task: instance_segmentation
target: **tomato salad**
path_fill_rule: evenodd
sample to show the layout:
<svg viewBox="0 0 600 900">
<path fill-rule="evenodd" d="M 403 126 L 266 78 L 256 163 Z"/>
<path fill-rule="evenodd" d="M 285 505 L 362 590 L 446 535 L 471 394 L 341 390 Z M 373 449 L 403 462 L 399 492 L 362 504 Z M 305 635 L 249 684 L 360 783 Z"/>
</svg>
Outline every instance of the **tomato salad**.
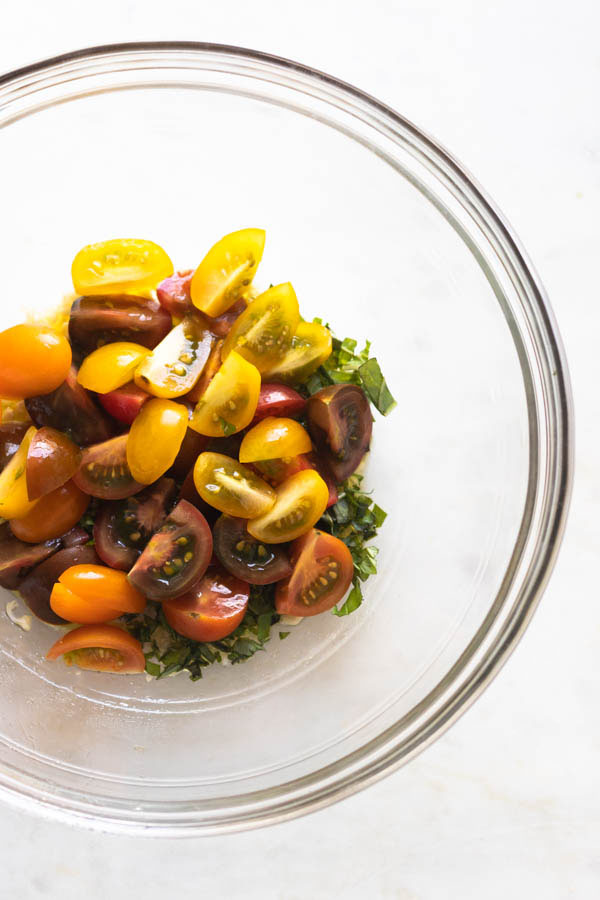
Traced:
<svg viewBox="0 0 600 900">
<path fill-rule="evenodd" d="M 16 325 L 0 335 L 0 585 L 17 592 L 37 618 L 68 630 L 49 649 L 46 658 L 97 671 L 163 676 L 185 668 L 194 680 L 213 661 L 241 662 L 263 648 L 273 624 L 292 622 L 331 610 L 338 616 L 352 612 L 362 601 L 361 583 L 376 570 L 372 538 L 386 516 L 362 488 L 357 470 L 372 442 L 372 405 L 386 415 L 395 404 L 368 345 L 359 353 L 353 340 L 338 341 L 320 320 L 303 321 L 292 283 L 281 283 L 259 293 L 252 284 L 265 244 L 265 231 L 247 229 L 229 234 L 213 246 L 196 269 L 175 273 L 167 253 L 149 240 L 112 240 L 84 247 L 72 262 L 72 279 L 77 296 L 61 322 Z"/>
</svg>

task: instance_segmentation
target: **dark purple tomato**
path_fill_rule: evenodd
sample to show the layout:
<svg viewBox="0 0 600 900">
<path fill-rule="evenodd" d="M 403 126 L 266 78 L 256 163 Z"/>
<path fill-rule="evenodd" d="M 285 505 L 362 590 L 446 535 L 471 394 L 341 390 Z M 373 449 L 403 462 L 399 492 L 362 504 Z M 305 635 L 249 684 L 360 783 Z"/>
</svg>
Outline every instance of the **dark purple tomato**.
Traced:
<svg viewBox="0 0 600 900">
<path fill-rule="evenodd" d="M 23 438 L 29 427 L 27 424 L 15 423 L 5 423 L 0 425 L 0 471 L 2 471 L 19 447 Z"/>
<path fill-rule="evenodd" d="M 220 514 L 218 510 L 205 502 L 197 491 L 193 476 L 193 467 L 184 480 L 180 490 L 180 499 L 185 500 L 195 506 L 203 515 L 212 527 Z"/>
<path fill-rule="evenodd" d="M 19 593 L 31 611 L 41 620 L 51 624 L 63 624 L 64 620 L 53 611 L 50 606 L 50 596 L 54 585 L 62 573 L 72 566 L 79 565 L 97 565 L 101 562 L 92 546 L 74 546 L 59 551 L 35 567 L 22 581 L 19 588 Z"/>
<path fill-rule="evenodd" d="M 50 394 L 26 399 L 25 404 L 30 417 L 38 428 L 48 426 L 64 433 L 76 444 L 83 447 L 105 441 L 114 434 L 112 423 L 93 401 L 92 397 L 77 381 L 77 371 L 73 366 L 63 384 Z"/>
<path fill-rule="evenodd" d="M 55 539 L 37 544 L 25 543 L 14 537 L 7 523 L 0 525 L 0 586 L 13 590 L 17 589 L 24 577 L 30 569 L 50 556 L 60 548 L 60 539 Z"/>
<path fill-rule="evenodd" d="M 306 408 L 309 433 L 338 484 L 347 478 L 355 471 L 369 447 L 372 430 L 372 417 L 368 399 L 362 389 L 354 385 L 340 384 L 324 387 L 309 398 Z"/>
<path fill-rule="evenodd" d="M 76 300 L 71 309 L 69 325 L 69 337 L 75 349 L 81 356 L 85 356 L 105 344 L 119 341 L 134 342 L 153 350 L 172 328 L 172 317 L 154 300 L 130 296 L 98 297 L 82 297 Z"/>
<path fill-rule="evenodd" d="M 71 548 L 83 545 L 90 541 L 90 535 L 83 527 L 76 525 L 60 538 L 63 548 Z"/>
<path fill-rule="evenodd" d="M 198 456 L 202 452 L 206 449 L 208 438 L 202 435 L 190 428 L 188 428 L 176 458 L 169 472 L 175 478 L 180 481 L 184 480 L 189 472 L 194 466 Z"/>
<path fill-rule="evenodd" d="M 128 435 L 124 434 L 105 442 L 86 448 L 83 452 L 79 468 L 73 477 L 75 484 L 84 492 L 91 496 L 102 499 L 113 500 L 126 498 L 142 490 L 144 486 L 134 480 L 128 465 L 126 451 Z"/>
<path fill-rule="evenodd" d="M 246 526 L 246 520 L 223 515 L 215 523 L 213 530 L 214 553 L 226 570 L 238 578 L 256 585 L 264 585 L 274 583 L 291 575 L 292 568 L 284 545 L 271 545 L 264 543 L 249 535 Z"/>
</svg>

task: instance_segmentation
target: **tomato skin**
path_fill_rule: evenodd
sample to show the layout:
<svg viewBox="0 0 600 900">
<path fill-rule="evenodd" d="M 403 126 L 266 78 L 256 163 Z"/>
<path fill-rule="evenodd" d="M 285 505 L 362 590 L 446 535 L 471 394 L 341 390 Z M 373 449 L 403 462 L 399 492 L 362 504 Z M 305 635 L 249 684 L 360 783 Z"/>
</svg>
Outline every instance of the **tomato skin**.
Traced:
<svg viewBox="0 0 600 900">
<path fill-rule="evenodd" d="M 215 336 L 222 338 L 226 337 L 235 322 L 248 306 L 247 302 L 244 297 L 240 297 L 232 306 L 219 316 L 215 317 L 206 316 L 206 321 L 209 328 Z"/>
<path fill-rule="evenodd" d="M 85 246 L 76 255 L 73 261 L 71 272 L 75 291 L 80 294 L 91 296 L 130 293 L 152 289 L 164 278 L 173 273 L 173 264 L 163 249 L 151 241 L 132 239 L 113 239 Z"/>
<path fill-rule="evenodd" d="M 237 318 L 226 339 L 222 351 L 223 360 L 234 350 L 248 360 L 261 372 L 268 372 L 288 351 L 300 320 L 298 300 L 292 285 L 288 282 L 272 287 L 251 301 L 246 310 Z"/>
<path fill-rule="evenodd" d="M 250 228 L 231 233 L 225 236 L 210 249 L 194 273 L 190 288 L 192 300 L 195 306 L 208 316 L 218 317 L 234 304 L 251 283 L 263 253 L 266 234 L 264 230 Z"/>
<path fill-rule="evenodd" d="M 306 405 L 306 399 L 289 386 L 283 384 L 262 382 L 253 424 L 269 416 L 280 416 L 293 417 L 301 413 Z"/>
<path fill-rule="evenodd" d="M 10 460 L 18 450 L 21 443 L 28 429 L 28 425 L 23 423 L 13 422 L 0 423 L 0 472 L 4 469 Z"/>
<path fill-rule="evenodd" d="M 326 328 L 318 323 L 310 323 L 301 321 L 298 325 L 288 351 L 265 372 L 266 376 L 274 380 L 292 384 L 301 384 L 321 365 L 328 359 L 332 351 L 332 339 L 331 332 Z"/>
<path fill-rule="evenodd" d="M 372 431 L 373 420 L 369 402 L 362 388 L 351 384 L 334 384 L 321 389 L 311 396 L 306 406 L 308 429 L 327 466 L 338 483 L 342 482 L 355 471 L 369 447 Z"/>
<path fill-rule="evenodd" d="M 49 558 L 37 565 L 22 581 L 19 586 L 19 594 L 33 613 L 42 620 L 50 624 L 65 624 L 64 620 L 53 612 L 50 606 L 50 598 L 53 587 L 59 576 L 64 570 L 74 565 L 85 563 L 98 564 L 100 561 L 93 547 L 79 545 L 67 547 L 55 553 Z"/>
<path fill-rule="evenodd" d="M 194 409 L 202 397 L 209 385 L 219 370 L 223 363 L 221 352 L 224 341 L 218 338 L 213 345 L 210 354 L 199 379 L 189 392 L 182 399 L 192 404 Z"/>
<path fill-rule="evenodd" d="M 167 621 L 175 631 L 193 640 L 207 642 L 220 640 L 230 634 L 241 624 L 247 609 L 249 597 L 249 584 L 221 570 L 210 569 L 194 587 L 181 596 L 165 601 L 162 606 Z"/>
<path fill-rule="evenodd" d="M 149 394 L 141 389 L 133 381 L 113 391 L 98 396 L 98 400 L 108 414 L 122 424 L 131 425 L 139 413 L 145 402 L 151 398 Z"/>
<path fill-rule="evenodd" d="M 316 529 L 312 530 L 296 540 L 291 547 L 290 558 L 294 569 L 289 578 L 279 582 L 276 589 L 275 600 L 277 614 L 307 617 L 319 614 L 330 609 L 344 597 L 352 582 L 354 571 L 353 559 L 349 549 L 340 539 Z"/>
<path fill-rule="evenodd" d="M 50 427 L 41 427 L 33 437 L 28 449 L 26 464 L 26 477 L 29 500 L 36 500 L 60 487 L 70 480 L 78 469 L 81 456 L 81 452 L 77 445 L 64 434 Z"/>
<path fill-rule="evenodd" d="M 146 600 L 142 593 L 128 581 L 126 573 L 100 565 L 74 565 L 66 570 L 59 576 L 59 583 L 82 599 L 95 602 L 116 609 L 121 613 L 141 613 L 145 609 Z"/>
<path fill-rule="evenodd" d="M 104 602 L 82 597 L 74 593 L 58 581 L 53 587 L 50 596 L 50 608 L 54 614 L 68 622 L 79 624 L 99 624 L 109 622 L 121 616 L 121 611 L 115 607 L 110 607 Z"/>
<path fill-rule="evenodd" d="M 247 463 L 263 460 L 280 459 L 292 457 L 312 451 L 311 439 L 305 429 L 294 419 L 279 417 L 267 417 L 251 428 L 244 437 L 240 447 L 239 456 L 240 462 Z"/>
<path fill-rule="evenodd" d="M 191 269 L 178 272 L 166 278 L 157 287 L 157 298 L 163 308 L 170 314 L 175 317 L 182 318 L 192 312 L 194 308 L 191 299 L 190 289 L 193 272 Z"/>
<path fill-rule="evenodd" d="M 245 428 L 253 419 L 260 389 L 260 373 L 255 367 L 236 352 L 232 352 L 221 366 L 196 406 L 189 424 L 191 428 L 209 437 L 219 437 L 228 436 Z"/>
<path fill-rule="evenodd" d="M 103 625 L 101 626 L 85 626 L 71 630 L 57 641 L 46 654 L 46 659 L 54 660 L 65 654 L 74 654 L 71 658 L 65 660 L 69 665 L 74 664 L 90 670 L 123 674 L 135 674 L 145 671 L 145 660 L 141 644 L 131 635 L 116 626 Z M 86 656 L 77 652 L 92 648 L 99 648 L 115 652 L 103 656 L 91 653 Z"/>
<path fill-rule="evenodd" d="M 172 318 L 156 301 L 145 298 L 128 295 L 122 296 L 81 297 L 77 299 L 71 308 L 69 324 L 69 337 L 76 355 L 86 355 L 109 343 L 118 342 L 134 342 L 149 349 L 155 348 L 172 329 Z"/>
<path fill-rule="evenodd" d="M 72 358 L 71 347 L 66 339 L 44 327 L 22 324 L 8 329 L 0 333 L 0 394 L 3 398 L 17 400 L 48 393 L 55 390 L 65 379 L 70 369 Z"/>
<path fill-rule="evenodd" d="M 188 316 L 170 331 L 170 332 L 136 370 L 134 379 L 137 386 L 159 398 L 170 399 L 183 396 L 191 390 L 199 378 L 209 358 L 214 338 L 210 331 L 204 327 L 198 316 Z"/>
<path fill-rule="evenodd" d="M 106 500 L 124 499 L 140 491 L 144 486 L 133 478 L 127 462 L 127 451 L 128 435 L 124 434 L 105 442 L 86 448 L 83 452 L 80 465 L 73 479 L 80 489 L 91 496 Z"/>
<path fill-rule="evenodd" d="M 276 502 L 271 509 L 261 516 L 249 520 L 247 528 L 250 534 L 259 540 L 275 544 L 291 541 L 310 530 L 321 517 L 326 508 L 329 492 L 325 482 L 315 470 L 310 469 L 301 471 L 291 476 L 276 489 Z"/>
<path fill-rule="evenodd" d="M 275 491 L 251 469 L 232 458 L 219 453 L 203 452 L 198 458 L 194 468 L 194 484 L 202 500 L 222 512 L 238 518 L 252 518 L 266 513 L 275 504 Z"/>
<path fill-rule="evenodd" d="M 35 505 L 36 501 L 31 501 L 28 496 L 26 476 L 26 461 L 30 445 L 36 433 L 36 429 L 31 427 L 26 432 L 17 451 L 13 456 L 0 474 L 0 517 L 11 520 L 25 516 Z"/>
<path fill-rule="evenodd" d="M 48 394 L 29 398 L 25 401 L 26 408 L 33 422 L 39 427 L 48 426 L 67 434 L 78 446 L 83 447 L 108 440 L 115 432 L 108 418 L 95 404 L 90 394 L 77 383 L 77 369 L 72 366 L 64 382 L 54 391 Z"/>
<path fill-rule="evenodd" d="M 173 464 L 179 452 L 188 428 L 188 412 L 185 406 L 168 400 L 152 399 L 145 405 L 131 427 L 127 443 L 127 462 L 133 478 L 141 484 L 151 484 L 160 478 Z"/>
<path fill-rule="evenodd" d="M 71 480 L 49 493 L 43 496 L 26 515 L 9 521 L 11 530 L 17 538 L 29 543 L 38 543 L 60 537 L 67 532 L 81 519 L 88 507 L 90 500 L 89 496 L 82 492 Z"/>
<path fill-rule="evenodd" d="M 115 390 L 130 382 L 137 368 L 150 353 L 146 347 L 132 342 L 115 342 L 103 346 L 94 351 L 84 359 L 77 375 L 77 381 L 83 388 L 102 394 Z"/>
</svg>

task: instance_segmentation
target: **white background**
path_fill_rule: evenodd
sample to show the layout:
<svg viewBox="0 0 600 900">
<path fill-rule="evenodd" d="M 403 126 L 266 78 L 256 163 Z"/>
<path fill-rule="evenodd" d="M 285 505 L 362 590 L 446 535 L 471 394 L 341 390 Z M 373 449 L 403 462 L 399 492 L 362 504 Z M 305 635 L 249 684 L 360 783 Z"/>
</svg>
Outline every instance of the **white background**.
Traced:
<svg viewBox="0 0 600 900">
<path fill-rule="evenodd" d="M 365 792 L 318 814 L 273 829 L 226 837 L 179 841 L 128 839 L 63 827 L 0 807 L 0 896 L 73 900 L 142 895 L 145 900 L 198 897 L 291 900 L 368 897 L 401 900 L 440 898 L 597 898 L 600 894 L 600 611 L 597 568 L 599 524 L 600 303 L 598 269 L 600 254 L 600 10 L 597 0 L 506 0 L 497 3 L 484 0 L 303 0 L 290 5 L 283 0 L 139 0 L 0 2 L 0 70 L 8 70 L 47 56 L 89 45 L 141 39 L 187 39 L 239 44 L 299 60 L 356 84 L 394 107 L 433 134 L 463 161 L 499 204 L 523 240 L 549 291 L 570 360 L 578 418 L 576 485 L 567 535 L 555 573 L 527 635 L 493 685 L 453 729 L 409 766 Z"/>
</svg>

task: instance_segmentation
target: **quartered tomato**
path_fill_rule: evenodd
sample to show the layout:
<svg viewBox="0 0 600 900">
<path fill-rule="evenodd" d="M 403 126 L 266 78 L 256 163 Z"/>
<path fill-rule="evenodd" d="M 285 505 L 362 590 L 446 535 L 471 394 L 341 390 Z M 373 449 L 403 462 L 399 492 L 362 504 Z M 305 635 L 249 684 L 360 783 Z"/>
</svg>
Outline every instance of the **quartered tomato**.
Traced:
<svg viewBox="0 0 600 900">
<path fill-rule="evenodd" d="M 190 588 L 206 571 L 212 555 L 213 544 L 211 531 L 203 515 L 193 506 L 185 500 L 180 500 L 161 527 L 153 536 L 128 575 L 130 582 L 152 600 L 161 600 L 180 595 Z"/>
<path fill-rule="evenodd" d="M 65 338 L 44 327 L 22 324 L 8 329 L 0 333 L 0 396 L 7 399 L 23 399 L 54 391 L 64 381 L 71 366 L 72 355 L 69 343 Z"/>
<path fill-rule="evenodd" d="M 90 497 L 79 489 L 72 480 L 47 494 L 37 501 L 31 510 L 22 517 L 10 520 L 10 526 L 13 533 L 18 539 L 30 543 L 38 543 L 62 536 L 67 532 L 82 518 L 90 502 Z"/>
<path fill-rule="evenodd" d="M 276 583 L 291 574 L 292 567 L 285 549 L 278 545 L 269 545 L 252 537 L 247 530 L 247 520 L 222 515 L 213 526 L 214 553 L 221 563 L 231 574 L 252 584 L 260 585 Z"/>
<path fill-rule="evenodd" d="M 145 671 L 145 659 L 141 643 L 124 630 L 115 626 L 102 625 L 100 626 L 85 626 L 71 630 L 55 643 L 46 654 L 47 659 L 54 660 L 63 655 L 66 665 L 76 665 L 81 668 L 96 671 L 123 674 L 135 674 Z"/>
<path fill-rule="evenodd" d="M 34 434 L 28 449 L 26 464 L 26 477 L 29 500 L 35 500 L 54 491 L 70 480 L 78 469 L 82 452 L 71 439 L 61 432 L 49 427 L 42 427 Z"/>
<path fill-rule="evenodd" d="M 188 428 L 188 409 L 183 405 L 169 400 L 153 399 L 147 402 L 131 427 L 127 443 L 127 462 L 133 478 L 141 484 L 151 484 L 163 475 L 173 464 L 180 449 Z"/>
<path fill-rule="evenodd" d="M 363 390 L 358 386 L 347 384 L 326 386 L 314 394 L 307 403 L 308 428 L 320 452 L 338 483 L 346 479 L 355 471 L 369 447 L 372 431 L 373 420 L 368 400 Z"/>
<path fill-rule="evenodd" d="M 270 416 L 282 416 L 293 417 L 303 411 L 306 405 L 306 399 L 290 387 L 280 383 L 262 383 L 254 421 L 258 421 Z"/>
<path fill-rule="evenodd" d="M 228 436 L 243 429 L 252 421 L 256 408 L 260 387 L 260 373 L 255 367 L 236 352 L 232 351 L 210 383 L 195 409 L 190 422 L 190 427 L 202 434 L 214 437 Z"/>
<path fill-rule="evenodd" d="M 163 602 L 163 610 L 168 623 L 178 633 L 195 641 L 208 642 L 220 640 L 233 632 L 242 621 L 247 609 L 249 597 L 249 584 L 236 578 L 228 573 L 211 568 L 190 591 L 176 598 Z"/>
<path fill-rule="evenodd" d="M 92 352 L 100 347 L 113 342 L 134 342 L 150 349 L 155 348 L 172 328 L 172 318 L 156 301 L 140 297 L 118 296 L 83 297 L 76 300 L 71 307 L 69 325 L 69 335 L 71 342 L 78 353 L 84 355 Z"/>
<path fill-rule="evenodd" d="M 141 389 L 132 382 L 129 383 L 113 391 L 98 396 L 99 401 L 108 414 L 119 422 L 127 425 L 131 425 L 139 413 L 145 402 L 150 398 L 149 394 Z"/>
<path fill-rule="evenodd" d="M 84 359 L 77 376 L 78 383 L 88 390 L 103 394 L 116 390 L 131 381 L 136 370 L 142 362 L 150 353 L 147 348 L 135 343 L 127 342 L 115 342 L 103 346 L 94 351 Z"/>
<path fill-rule="evenodd" d="M 339 539 L 315 528 L 293 542 L 291 549 L 292 574 L 285 580 L 278 583 L 275 596 L 276 610 L 279 614 L 305 617 L 315 615 L 331 609 L 342 599 L 351 585 L 354 572 L 353 560 L 349 548 Z"/>
<path fill-rule="evenodd" d="M 0 474 L 0 518 L 9 519 L 15 519 L 25 516 L 35 505 L 36 501 L 31 501 L 28 496 L 26 476 L 26 464 L 29 448 L 37 430 L 31 426 L 27 431 L 17 451 Z"/>
<path fill-rule="evenodd" d="M 251 469 L 232 458 L 219 453 L 205 452 L 199 456 L 194 469 L 194 483 L 199 494 L 204 501 L 224 513 L 241 518 L 252 518 L 266 513 L 275 504 L 275 491 Z"/>
<path fill-rule="evenodd" d="M 300 322 L 297 328 L 290 347 L 286 354 L 265 373 L 271 379 L 293 384 L 303 383 L 323 363 L 328 359 L 332 351 L 332 339 L 331 332 L 323 326 L 317 323 Z"/>
<path fill-rule="evenodd" d="M 103 499 L 120 499 L 131 496 L 142 489 L 143 485 L 134 479 L 129 468 L 127 460 L 127 451 L 128 435 L 124 434 L 105 442 L 86 448 L 83 452 L 79 468 L 73 478 L 78 487 L 89 495 Z"/>
<path fill-rule="evenodd" d="M 48 426 L 65 433 L 79 446 L 86 446 L 107 440 L 114 432 L 112 424 L 105 415 L 95 404 L 91 396 L 77 382 L 77 370 L 72 366 L 64 382 L 54 391 L 48 394 L 30 398 L 25 401 L 27 410 L 33 421 L 38 427 Z"/>
<path fill-rule="evenodd" d="M 117 609 L 122 613 L 141 613 L 146 605 L 146 600 L 142 593 L 129 582 L 125 573 L 102 565 L 75 565 L 64 571 L 59 577 L 59 582 L 71 592 L 84 599 Z"/>
<path fill-rule="evenodd" d="M 288 282 L 270 288 L 251 302 L 246 309 L 235 321 L 225 341 L 221 355 L 225 360 L 231 351 L 236 350 L 262 372 L 268 372 L 284 356 L 289 349 L 300 319 L 298 301 L 292 285 Z"/>
<path fill-rule="evenodd" d="M 195 306 L 210 317 L 217 317 L 234 304 L 251 283 L 263 254 L 266 233 L 261 229 L 244 229 L 225 236 L 211 248 L 194 273 L 191 283 L 191 297 Z"/>
<path fill-rule="evenodd" d="M 88 245 L 78 252 L 72 263 L 72 276 L 75 292 L 86 295 L 107 295 L 149 290 L 153 288 L 164 278 L 173 273 L 173 264 L 163 249 L 151 241 L 132 239 L 114 239 Z"/>
<path fill-rule="evenodd" d="M 259 540 L 269 543 L 281 543 L 293 540 L 311 529 L 326 509 L 329 493 L 327 486 L 321 477 L 315 470 L 305 470 L 294 474 L 276 489 L 276 502 L 269 511 L 259 517 L 251 519 L 248 523 L 248 530 L 251 535 Z"/>
<path fill-rule="evenodd" d="M 209 357 L 214 338 L 195 316 L 189 316 L 173 329 L 154 350 L 150 356 L 142 362 L 135 374 L 135 383 L 144 390 L 160 398 L 173 398 L 182 396 L 190 391 L 199 378 Z"/>
<path fill-rule="evenodd" d="M 258 460 L 264 460 L 288 458 L 309 452 L 313 449 L 310 437 L 304 428 L 294 419 L 269 417 L 264 419 L 248 431 L 244 438 L 240 447 L 239 458 L 242 463 L 249 463 Z"/>
</svg>

